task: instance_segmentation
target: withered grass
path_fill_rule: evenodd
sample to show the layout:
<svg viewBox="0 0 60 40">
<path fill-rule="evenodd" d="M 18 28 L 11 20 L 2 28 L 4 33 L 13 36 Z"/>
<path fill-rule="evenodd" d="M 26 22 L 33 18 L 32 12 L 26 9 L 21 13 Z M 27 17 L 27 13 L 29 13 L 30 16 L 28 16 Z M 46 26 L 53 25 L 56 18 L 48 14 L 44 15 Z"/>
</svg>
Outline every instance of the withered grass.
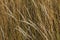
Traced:
<svg viewBox="0 0 60 40">
<path fill-rule="evenodd" d="M 60 40 L 60 0 L 0 0 L 0 40 Z"/>
</svg>

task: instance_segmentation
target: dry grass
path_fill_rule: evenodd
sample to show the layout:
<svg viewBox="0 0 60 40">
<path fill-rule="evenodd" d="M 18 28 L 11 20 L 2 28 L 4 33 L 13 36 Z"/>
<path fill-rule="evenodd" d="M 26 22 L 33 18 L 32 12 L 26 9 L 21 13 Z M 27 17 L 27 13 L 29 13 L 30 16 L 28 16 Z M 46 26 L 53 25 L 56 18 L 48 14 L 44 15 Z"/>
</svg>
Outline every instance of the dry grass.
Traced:
<svg viewBox="0 0 60 40">
<path fill-rule="evenodd" d="M 60 40 L 60 0 L 0 0 L 0 40 Z"/>
</svg>

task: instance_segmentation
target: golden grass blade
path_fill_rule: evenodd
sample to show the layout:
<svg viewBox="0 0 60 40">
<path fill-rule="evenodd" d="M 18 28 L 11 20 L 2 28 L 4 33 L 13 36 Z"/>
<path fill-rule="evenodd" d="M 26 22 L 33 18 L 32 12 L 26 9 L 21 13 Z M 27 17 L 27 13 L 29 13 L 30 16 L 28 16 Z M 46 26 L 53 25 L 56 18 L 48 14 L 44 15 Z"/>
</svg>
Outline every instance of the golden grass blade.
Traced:
<svg viewBox="0 0 60 40">
<path fill-rule="evenodd" d="M 0 29 L 2 34 L 3 40 L 5 40 L 5 37 L 4 32 L 1 26 L 0 25 Z"/>
</svg>

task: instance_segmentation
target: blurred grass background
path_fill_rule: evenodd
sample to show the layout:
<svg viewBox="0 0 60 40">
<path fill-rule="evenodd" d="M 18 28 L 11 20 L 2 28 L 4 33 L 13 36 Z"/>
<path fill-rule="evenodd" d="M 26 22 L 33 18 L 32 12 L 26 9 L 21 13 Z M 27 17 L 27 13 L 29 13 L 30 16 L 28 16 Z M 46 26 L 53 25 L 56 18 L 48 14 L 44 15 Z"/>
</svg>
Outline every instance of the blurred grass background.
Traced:
<svg viewBox="0 0 60 40">
<path fill-rule="evenodd" d="M 60 40 L 60 0 L 0 0 L 0 40 Z"/>
</svg>

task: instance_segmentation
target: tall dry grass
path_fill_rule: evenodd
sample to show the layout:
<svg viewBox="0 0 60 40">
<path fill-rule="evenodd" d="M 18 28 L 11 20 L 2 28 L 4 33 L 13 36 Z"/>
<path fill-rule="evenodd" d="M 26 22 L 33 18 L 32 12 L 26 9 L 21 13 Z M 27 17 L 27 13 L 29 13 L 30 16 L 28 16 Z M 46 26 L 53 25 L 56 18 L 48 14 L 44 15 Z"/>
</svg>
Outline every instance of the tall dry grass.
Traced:
<svg viewBox="0 0 60 40">
<path fill-rule="evenodd" d="M 0 40 L 60 40 L 60 0 L 0 0 Z"/>
</svg>

